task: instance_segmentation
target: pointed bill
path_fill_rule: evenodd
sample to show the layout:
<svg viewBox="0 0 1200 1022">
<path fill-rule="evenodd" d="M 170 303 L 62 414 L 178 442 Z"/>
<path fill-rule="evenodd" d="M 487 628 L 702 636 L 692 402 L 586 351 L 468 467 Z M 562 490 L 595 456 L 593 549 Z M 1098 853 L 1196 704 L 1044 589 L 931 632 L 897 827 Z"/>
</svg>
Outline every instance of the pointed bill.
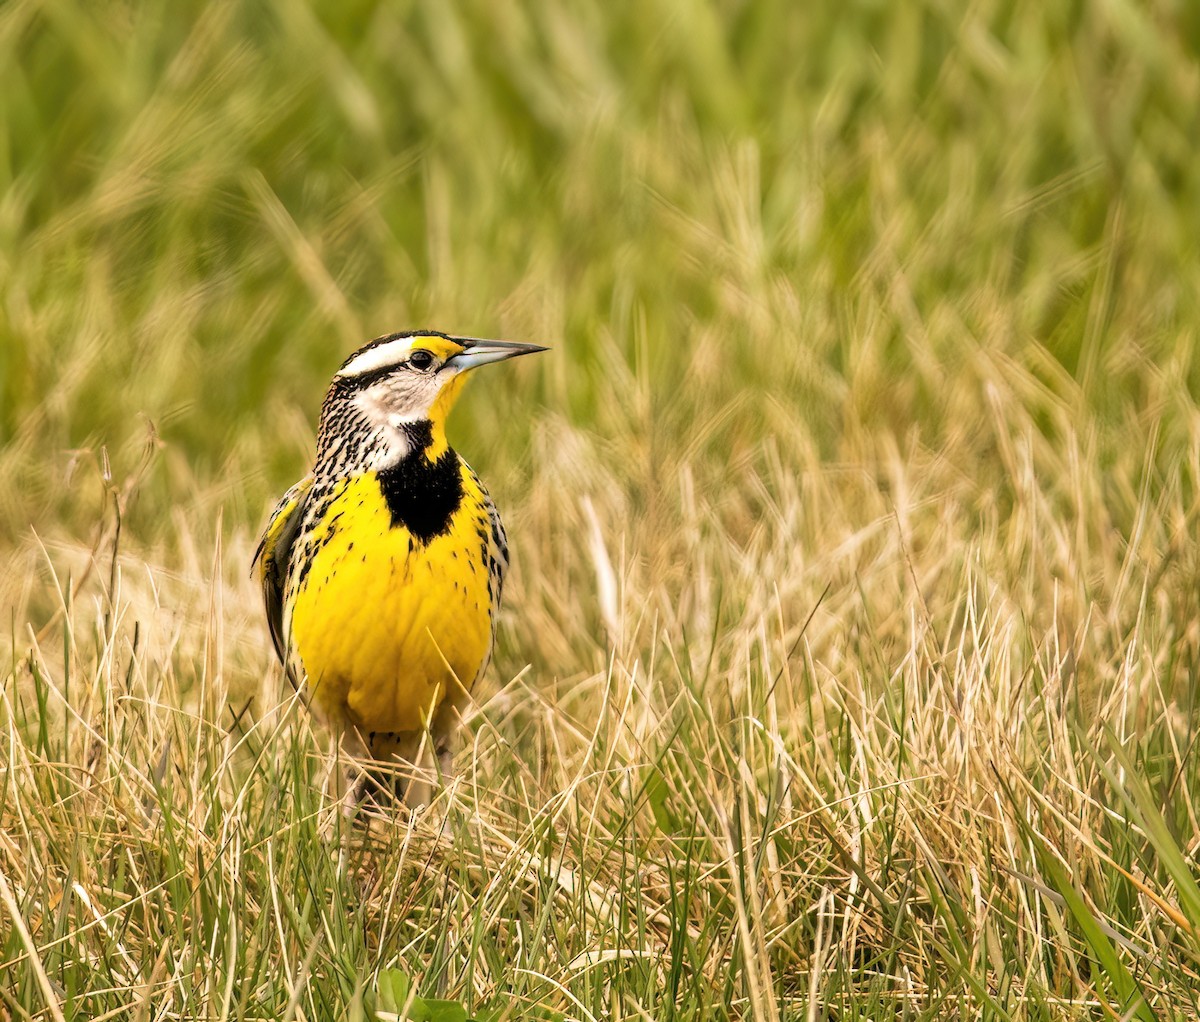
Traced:
<svg viewBox="0 0 1200 1022">
<path fill-rule="evenodd" d="M 526 354 L 549 350 L 545 346 L 523 343 L 464 337 L 454 337 L 453 339 L 464 346 L 465 350 L 459 354 L 451 357 L 448 361 L 462 370 L 466 370 Z"/>
</svg>

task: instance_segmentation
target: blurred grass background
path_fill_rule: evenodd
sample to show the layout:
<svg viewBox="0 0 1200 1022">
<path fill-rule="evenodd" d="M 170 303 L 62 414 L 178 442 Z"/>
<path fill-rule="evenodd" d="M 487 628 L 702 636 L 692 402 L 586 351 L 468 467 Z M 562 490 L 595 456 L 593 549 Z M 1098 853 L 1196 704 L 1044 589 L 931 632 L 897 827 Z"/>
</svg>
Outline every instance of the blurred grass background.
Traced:
<svg viewBox="0 0 1200 1022">
<path fill-rule="evenodd" d="M 12 542 L 33 522 L 86 523 L 95 509 L 62 485 L 66 452 L 104 444 L 127 464 L 151 420 L 172 453 L 139 499 L 138 530 L 151 535 L 196 485 L 222 478 L 235 522 L 256 523 L 269 497 L 301 470 L 306 451 L 295 434 L 312 419 L 331 368 L 361 339 L 410 324 L 557 343 L 553 364 L 520 384 L 520 404 L 502 403 L 497 383 L 460 414 L 461 445 L 490 462 L 500 446 L 524 444 L 531 418 L 518 404 L 548 405 L 582 427 L 605 426 L 616 378 L 630 366 L 665 444 L 686 436 L 691 412 L 675 412 L 682 395 L 704 408 L 749 395 L 733 422 L 748 439 L 761 434 L 766 401 L 799 402 L 824 451 L 833 454 L 850 421 L 897 434 L 916 428 L 927 443 L 971 423 L 947 420 L 946 381 L 967 373 L 976 353 L 1010 360 L 1096 417 L 1106 442 L 1121 443 L 1130 411 L 1145 407 L 1154 368 L 1193 394 L 1200 380 L 1192 353 L 1198 272 L 1197 67 L 1200 15 L 1187 4 L 922 4 L 658 3 L 635 7 L 544 4 L 58 3 L 7 3 L 0 28 L 0 253 L 5 283 L 0 319 L 0 435 L 4 448 L 3 531 Z"/>
<path fill-rule="evenodd" d="M 1174 2 L 914 2 L 390 3 L 7 0 L 0 15 L 0 629 L 11 634 L 2 859 L 12 892 L 0 962 L 0 1011 L 31 1018 L 163 1010 L 181 1017 L 368 1017 L 379 976 L 396 967 L 485 1017 L 969 1018 L 1195 1017 L 1200 918 L 1194 802 L 1200 487 L 1200 160 L 1200 7 Z M 348 867 L 318 837 L 310 734 L 246 767 L 230 750 L 230 713 L 249 692 L 267 716 L 280 691 L 247 563 L 274 497 L 307 469 L 320 397 L 344 355 L 372 335 L 414 326 L 549 343 L 554 353 L 477 379 L 455 416 L 451 438 L 489 483 L 509 522 L 516 562 L 500 647 L 444 833 L 430 822 L 398 823 Z"/>
</svg>

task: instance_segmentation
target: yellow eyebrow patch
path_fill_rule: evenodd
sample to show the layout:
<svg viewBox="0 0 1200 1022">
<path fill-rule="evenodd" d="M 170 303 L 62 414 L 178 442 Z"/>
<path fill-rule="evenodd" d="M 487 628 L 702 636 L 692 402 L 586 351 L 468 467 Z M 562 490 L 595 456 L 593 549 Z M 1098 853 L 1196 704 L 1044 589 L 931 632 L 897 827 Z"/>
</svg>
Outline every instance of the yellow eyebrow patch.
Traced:
<svg viewBox="0 0 1200 1022">
<path fill-rule="evenodd" d="M 412 336 L 410 351 L 421 349 L 430 351 L 440 362 L 465 350 L 464 346 L 453 339 L 432 335 Z"/>
</svg>

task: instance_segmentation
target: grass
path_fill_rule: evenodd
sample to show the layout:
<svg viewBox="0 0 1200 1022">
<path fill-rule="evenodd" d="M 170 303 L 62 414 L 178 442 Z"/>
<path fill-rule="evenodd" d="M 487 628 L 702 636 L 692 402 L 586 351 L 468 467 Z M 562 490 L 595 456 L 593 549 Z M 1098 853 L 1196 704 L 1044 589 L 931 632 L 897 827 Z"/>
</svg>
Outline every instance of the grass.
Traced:
<svg viewBox="0 0 1200 1022">
<path fill-rule="evenodd" d="M 447 1019 L 1168 1019 L 1200 1015 L 1200 823 L 1196 820 L 1200 498 L 1199 217 L 1200 19 L 1188 5 L 1123 3 L 757 4 L 350 4 L 9 1 L 0 12 L 0 600 L 8 655 L 0 677 L 0 1018 Z M 267 510 L 311 458 L 314 417 L 331 370 L 366 337 L 408 324 L 553 343 L 553 354 L 495 371 L 468 391 L 451 432 L 503 507 L 516 554 L 496 659 L 435 812 L 385 815 L 326 839 L 339 818 L 322 794 L 321 738 L 285 694 L 247 565 Z"/>
</svg>

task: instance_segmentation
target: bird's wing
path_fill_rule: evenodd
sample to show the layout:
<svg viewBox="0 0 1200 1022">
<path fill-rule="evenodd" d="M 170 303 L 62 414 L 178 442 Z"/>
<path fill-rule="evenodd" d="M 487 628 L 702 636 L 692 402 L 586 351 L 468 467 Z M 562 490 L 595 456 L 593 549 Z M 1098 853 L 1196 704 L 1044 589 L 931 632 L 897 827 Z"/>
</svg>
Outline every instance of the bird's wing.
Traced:
<svg viewBox="0 0 1200 1022">
<path fill-rule="evenodd" d="M 467 470 L 479 490 L 488 518 L 489 533 L 485 542 L 485 551 L 491 609 L 492 641 L 494 645 L 505 577 L 509 564 L 509 552 L 507 535 L 497 507 L 487 490 L 473 470 L 467 465 Z"/>
<path fill-rule="evenodd" d="M 504 580 L 509 564 L 509 551 L 507 535 L 496 505 L 485 489 L 484 494 L 489 517 L 491 534 L 488 546 L 489 560 L 489 575 L 493 612 L 493 622 L 498 616 Z"/>
<path fill-rule="evenodd" d="M 460 462 L 470 482 L 478 491 L 479 498 L 488 518 L 488 527 L 483 539 L 483 553 L 488 573 L 491 633 L 488 650 L 472 683 L 477 682 L 484 672 L 491 657 L 495 644 L 504 580 L 509 564 L 509 552 L 507 535 L 498 510 L 488 491 L 470 465 L 460 458 Z"/>
<path fill-rule="evenodd" d="M 305 506 L 313 481 L 311 474 L 295 484 L 281 499 L 272 513 L 254 556 L 252 567 L 257 564 L 272 638 L 277 653 L 292 681 L 286 638 L 284 616 L 287 573 L 291 552 L 303 519 Z"/>
</svg>

